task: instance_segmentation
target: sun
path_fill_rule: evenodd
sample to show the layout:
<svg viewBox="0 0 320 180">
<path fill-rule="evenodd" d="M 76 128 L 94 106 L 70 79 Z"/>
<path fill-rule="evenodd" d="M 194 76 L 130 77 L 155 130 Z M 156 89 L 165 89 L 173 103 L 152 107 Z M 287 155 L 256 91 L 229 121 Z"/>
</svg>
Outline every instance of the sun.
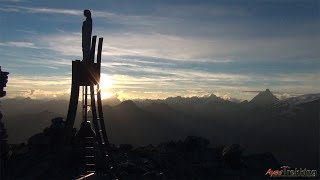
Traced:
<svg viewBox="0 0 320 180">
<path fill-rule="evenodd" d="M 114 82 L 111 77 L 106 74 L 102 73 L 101 74 L 100 79 L 100 83 L 101 97 L 102 99 L 106 99 L 112 97 L 113 95 L 110 91 L 111 87 L 112 89 L 113 83 Z"/>
<path fill-rule="evenodd" d="M 101 73 L 100 80 L 100 89 L 110 89 L 112 86 L 113 85 L 113 81 L 110 76 L 106 75 L 108 74 Z"/>
</svg>

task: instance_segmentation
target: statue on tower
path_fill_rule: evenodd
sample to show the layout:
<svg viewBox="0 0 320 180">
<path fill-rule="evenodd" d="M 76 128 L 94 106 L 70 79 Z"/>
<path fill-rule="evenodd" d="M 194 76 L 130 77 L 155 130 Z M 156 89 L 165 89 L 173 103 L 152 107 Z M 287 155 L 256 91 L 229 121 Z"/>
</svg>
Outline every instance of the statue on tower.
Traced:
<svg viewBox="0 0 320 180">
<path fill-rule="evenodd" d="M 85 19 L 87 20 L 83 21 L 82 30 L 82 42 L 83 60 L 85 61 L 89 61 L 90 59 L 91 42 L 92 30 L 92 21 L 91 14 L 90 10 L 86 10 L 88 9 L 84 10 L 84 16 L 87 18 Z"/>
</svg>

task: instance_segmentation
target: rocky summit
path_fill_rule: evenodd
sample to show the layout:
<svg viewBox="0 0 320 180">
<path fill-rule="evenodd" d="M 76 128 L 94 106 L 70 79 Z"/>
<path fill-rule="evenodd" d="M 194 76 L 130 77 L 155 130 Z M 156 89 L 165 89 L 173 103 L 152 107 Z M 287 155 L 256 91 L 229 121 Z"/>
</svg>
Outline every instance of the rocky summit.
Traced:
<svg viewBox="0 0 320 180">
<path fill-rule="evenodd" d="M 221 179 L 229 179 L 241 177 L 248 179 L 264 179 L 266 171 L 270 168 L 279 168 L 280 164 L 271 153 L 267 153 L 244 155 L 244 150 L 239 144 L 233 144 L 226 146 L 210 146 L 210 142 L 204 138 L 196 136 L 188 136 L 184 140 L 168 141 L 155 146 L 151 144 L 144 146 L 134 147 L 130 144 L 112 145 L 108 155 L 113 157 L 113 171 L 119 179 L 187 179 L 191 178 L 210 179 L 216 178 Z M 63 121 L 54 119 L 51 126 L 45 129 L 42 133 L 36 134 L 30 138 L 28 144 L 12 145 L 10 155 L 4 162 L 5 164 L 3 174 L 4 179 L 73 179 L 78 178 L 81 173 L 81 164 L 79 154 L 76 145 L 65 147 L 61 144 L 62 139 L 61 132 L 62 134 Z M 90 177 L 90 179 L 115 179 L 110 170 L 102 169 Z M 106 165 L 101 167 L 109 167 Z"/>
</svg>

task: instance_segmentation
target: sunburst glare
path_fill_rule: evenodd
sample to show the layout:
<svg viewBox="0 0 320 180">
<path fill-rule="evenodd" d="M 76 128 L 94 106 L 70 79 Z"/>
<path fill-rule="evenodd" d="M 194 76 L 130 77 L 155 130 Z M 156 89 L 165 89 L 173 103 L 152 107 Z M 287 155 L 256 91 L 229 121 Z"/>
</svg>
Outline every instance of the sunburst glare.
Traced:
<svg viewBox="0 0 320 180">
<path fill-rule="evenodd" d="M 101 74 L 100 81 L 100 85 L 101 95 L 102 99 L 106 99 L 112 97 L 113 94 L 110 91 L 110 90 L 112 87 L 114 80 L 112 80 L 112 79 L 109 75 L 102 73 Z"/>
</svg>

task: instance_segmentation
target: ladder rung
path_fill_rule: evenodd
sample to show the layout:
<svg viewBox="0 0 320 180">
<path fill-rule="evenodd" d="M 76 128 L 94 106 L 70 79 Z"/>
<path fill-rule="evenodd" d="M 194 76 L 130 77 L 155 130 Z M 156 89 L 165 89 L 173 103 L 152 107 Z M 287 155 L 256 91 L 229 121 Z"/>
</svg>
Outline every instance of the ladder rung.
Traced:
<svg viewBox="0 0 320 180">
<path fill-rule="evenodd" d="M 88 166 L 94 166 L 96 164 L 85 164 Z"/>
<path fill-rule="evenodd" d="M 84 147 L 87 149 L 93 149 L 95 147 Z"/>
<path fill-rule="evenodd" d="M 81 177 L 76 180 L 82 180 L 87 178 L 95 174 L 95 171 L 87 171 L 89 174 L 79 176 Z"/>
<path fill-rule="evenodd" d="M 84 137 L 87 139 L 93 139 L 95 137 Z"/>
<path fill-rule="evenodd" d="M 84 156 L 87 158 L 94 158 L 94 156 Z"/>
</svg>

